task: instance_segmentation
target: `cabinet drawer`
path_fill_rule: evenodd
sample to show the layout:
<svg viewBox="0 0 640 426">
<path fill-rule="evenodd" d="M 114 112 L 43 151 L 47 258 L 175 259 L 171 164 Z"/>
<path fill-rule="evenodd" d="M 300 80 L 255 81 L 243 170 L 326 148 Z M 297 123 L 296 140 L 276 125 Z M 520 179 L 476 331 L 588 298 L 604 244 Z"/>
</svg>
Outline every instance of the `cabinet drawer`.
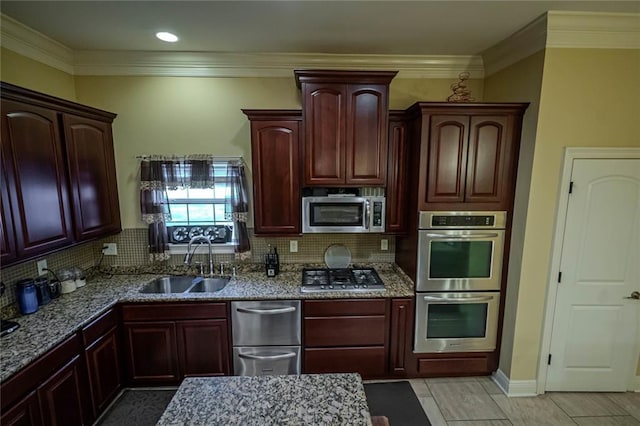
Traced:
<svg viewBox="0 0 640 426">
<path fill-rule="evenodd" d="M 428 376 L 432 377 L 441 376 L 462 376 L 470 374 L 472 375 L 489 374 L 490 370 L 488 363 L 488 357 L 465 358 L 444 358 L 422 359 L 418 359 L 418 374 L 422 376 Z"/>
<path fill-rule="evenodd" d="M 114 309 L 110 309 L 91 323 L 83 328 L 82 331 L 83 342 L 85 347 L 89 346 L 98 338 L 117 325 L 117 316 Z"/>
<path fill-rule="evenodd" d="M 305 346 L 311 347 L 326 346 L 354 346 L 377 345 L 384 345 L 385 341 L 385 316 L 352 316 L 346 317 L 321 317 L 305 318 L 304 322 L 305 340 Z"/>
<path fill-rule="evenodd" d="M 184 319 L 202 319 L 225 318 L 227 314 L 226 303 L 193 303 L 167 304 L 158 303 L 154 304 L 144 304 L 126 305 L 122 307 L 122 313 L 123 321 L 175 320 Z"/>
<path fill-rule="evenodd" d="M 326 300 L 304 301 L 304 313 L 305 317 L 320 316 L 359 315 L 384 315 L 386 311 L 386 299 L 377 299 L 367 300 L 358 299 L 354 300 Z"/>
<path fill-rule="evenodd" d="M 338 373 L 355 372 L 359 373 L 364 377 L 381 377 L 385 375 L 385 350 L 383 346 L 378 347 L 359 347 L 337 348 L 317 348 L 305 349 L 304 373 Z"/>
</svg>

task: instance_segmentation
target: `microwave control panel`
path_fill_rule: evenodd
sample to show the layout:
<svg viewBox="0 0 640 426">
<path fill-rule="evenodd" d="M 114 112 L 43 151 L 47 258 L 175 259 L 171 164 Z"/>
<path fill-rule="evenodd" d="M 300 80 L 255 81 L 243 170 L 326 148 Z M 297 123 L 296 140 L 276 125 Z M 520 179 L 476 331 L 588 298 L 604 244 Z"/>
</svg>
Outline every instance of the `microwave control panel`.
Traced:
<svg viewBox="0 0 640 426">
<path fill-rule="evenodd" d="M 379 227 L 383 226 L 383 209 L 384 207 L 382 202 L 373 201 L 373 215 L 372 220 L 373 218 L 372 226 L 377 227 Z"/>
</svg>

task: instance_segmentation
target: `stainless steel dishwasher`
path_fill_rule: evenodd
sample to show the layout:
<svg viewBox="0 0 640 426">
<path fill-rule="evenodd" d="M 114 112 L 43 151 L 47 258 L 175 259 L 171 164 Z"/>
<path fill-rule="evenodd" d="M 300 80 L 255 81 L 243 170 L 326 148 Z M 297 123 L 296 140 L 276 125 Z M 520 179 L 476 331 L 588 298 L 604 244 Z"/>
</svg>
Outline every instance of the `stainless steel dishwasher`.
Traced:
<svg viewBox="0 0 640 426">
<path fill-rule="evenodd" d="M 231 303 L 232 313 L 233 356 L 234 375 L 274 375 L 301 374 L 301 301 L 242 301 Z"/>
</svg>

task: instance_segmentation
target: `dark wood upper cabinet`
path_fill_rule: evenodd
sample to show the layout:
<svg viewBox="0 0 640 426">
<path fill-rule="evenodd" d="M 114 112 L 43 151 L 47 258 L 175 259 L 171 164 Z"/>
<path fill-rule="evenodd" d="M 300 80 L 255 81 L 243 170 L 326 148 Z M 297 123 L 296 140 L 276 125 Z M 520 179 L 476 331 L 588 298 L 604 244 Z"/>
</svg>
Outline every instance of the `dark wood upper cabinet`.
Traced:
<svg viewBox="0 0 640 426">
<path fill-rule="evenodd" d="M 16 258 L 30 257 L 71 244 L 73 240 L 64 154 L 61 140 L 57 114 L 53 111 L 33 105 L 2 99 L 2 147 L 5 170 L 7 180 L 12 219 L 15 232 Z M 8 210 L 3 206 L 3 212 Z"/>
<path fill-rule="evenodd" d="M 4 83 L 0 83 L 1 106 L 2 198 L 2 235 L 1 245 L 3 265 L 25 261 L 74 244 L 119 232 L 121 228 L 111 127 L 115 114 L 85 106 Z"/>
<path fill-rule="evenodd" d="M 407 109 L 407 115 L 417 128 L 414 143 L 419 145 L 420 164 L 419 171 L 413 171 L 412 178 L 418 179 L 419 187 L 416 210 L 509 210 L 512 206 L 522 118 L 528 104 L 453 104 L 420 102 Z"/>
<path fill-rule="evenodd" d="M 63 114 L 63 120 L 67 159 L 72 194 L 75 238 L 79 241 L 85 240 L 110 233 L 119 232 L 121 228 L 112 133 L 110 123 L 73 115 Z"/>
<path fill-rule="evenodd" d="M 303 153 L 303 183 L 307 186 L 386 186 L 388 110 L 388 85 L 397 72 L 335 71 L 297 70 L 295 73 L 296 81 L 302 92 L 304 138 Z"/>
<path fill-rule="evenodd" d="M 299 235 L 301 230 L 300 209 L 301 197 L 299 155 L 301 111 L 297 110 L 242 110 L 251 121 L 251 147 L 254 199 L 254 233 L 259 236 L 288 235 Z"/>
<path fill-rule="evenodd" d="M 407 128 L 403 113 L 398 111 L 392 111 L 390 114 L 389 125 L 387 179 L 386 204 L 386 232 L 400 234 L 407 232 L 407 208 L 409 157 L 410 150 L 408 145 Z"/>
</svg>

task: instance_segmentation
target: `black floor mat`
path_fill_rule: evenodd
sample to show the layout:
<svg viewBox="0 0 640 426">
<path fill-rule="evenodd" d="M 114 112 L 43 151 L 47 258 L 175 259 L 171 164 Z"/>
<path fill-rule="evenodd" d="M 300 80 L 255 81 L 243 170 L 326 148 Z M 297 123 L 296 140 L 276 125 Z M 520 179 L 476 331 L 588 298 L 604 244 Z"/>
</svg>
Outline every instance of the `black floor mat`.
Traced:
<svg viewBox="0 0 640 426">
<path fill-rule="evenodd" d="M 148 390 L 126 390 L 96 425 L 101 426 L 152 426 L 156 424 L 165 410 L 176 390 Z"/>
<path fill-rule="evenodd" d="M 389 420 L 390 426 L 427 426 L 431 425 L 424 411 L 409 382 L 403 380 L 402 382 L 376 383 L 364 384 L 364 388 L 370 410 L 371 416 L 386 416 Z"/>
</svg>

